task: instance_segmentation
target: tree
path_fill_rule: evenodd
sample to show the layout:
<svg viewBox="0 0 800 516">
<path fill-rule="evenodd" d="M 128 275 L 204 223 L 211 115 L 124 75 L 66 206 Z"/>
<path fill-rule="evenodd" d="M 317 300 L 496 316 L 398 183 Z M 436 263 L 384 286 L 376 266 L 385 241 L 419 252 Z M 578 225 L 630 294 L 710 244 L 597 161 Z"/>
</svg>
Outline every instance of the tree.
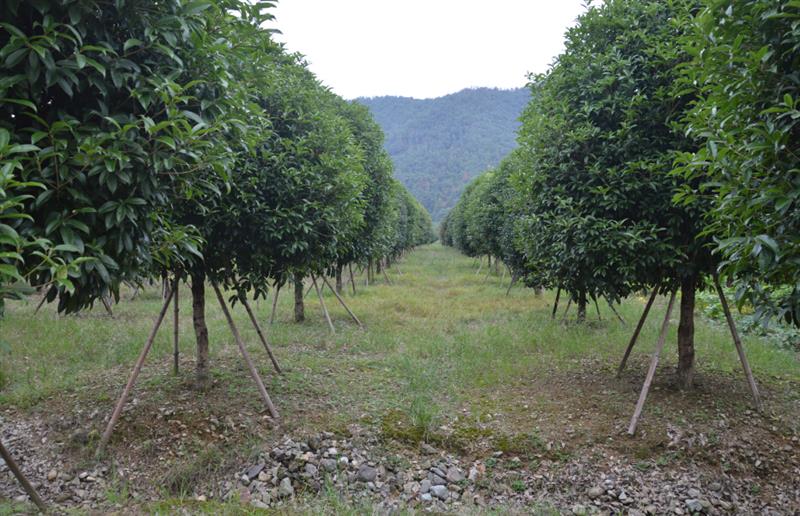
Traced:
<svg viewBox="0 0 800 516">
<path fill-rule="evenodd" d="M 318 274 L 336 261 L 339 238 L 352 233 L 362 222 L 362 192 L 365 182 L 360 151 L 344 119 L 338 116 L 330 95 L 295 57 L 285 55 L 269 41 L 267 33 L 261 31 L 262 44 L 252 43 L 264 64 L 253 90 L 257 107 L 251 130 L 255 131 L 257 144 L 252 153 L 240 153 L 237 159 L 237 170 L 226 193 L 209 208 L 199 211 L 188 209 L 182 222 L 197 226 L 208 245 L 203 248 L 203 260 L 191 269 L 193 292 L 193 309 L 199 357 L 208 357 L 208 333 L 205 325 L 204 282 L 206 278 L 235 291 L 237 298 L 265 296 L 271 286 L 310 274 Z M 202 386 L 208 382 L 207 364 L 198 362 L 197 383 Z M 246 60 L 249 70 L 253 65 L 253 60 Z"/>
<path fill-rule="evenodd" d="M 677 198 L 689 204 L 706 195 L 714 196 L 714 208 L 710 215 L 708 232 L 716 237 L 724 272 L 738 279 L 740 302 L 750 301 L 762 316 L 777 316 L 800 326 L 800 209 L 800 183 L 797 179 L 800 168 L 800 84 L 797 78 L 800 61 L 800 4 L 790 0 L 750 0 L 739 2 L 709 0 L 695 20 L 694 29 L 685 39 L 686 49 L 694 59 L 683 69 L 685 86 L 699 96 L 687 118 L 687 131 L 705 144 L 696 153 L 684 156 L 686 177 L 705 182 L 702 191 L 683 191 Z"/>
<path fill-rule="evenodd" d="M 674 193 L 687 182 L 671 174 L 676 153 L 695 148 L 677 125 L 693 97 L 677 93 L 678 66 L 690 59 L 678 42 L 687 29 L 677 20 L 685 20 L 694 3 L 688 0 L 671 2 L 614 0 L 590 9 L 566 35 L 566 49 L 547 76 L 533 77 L 534 99 L 525 111 L 519 139 L 527 166 L 514 179 L 525 199 L 525 215 L 520 222 L 521 243 L 526 256 L 528 281 L 566 291 L 578 305 L 578 319 L 585 319 L 587 300 L 602 296 L 614 302 L 646 287 L 666 291 L 681 288 L 678 381 L 683 388 L 691 386 L 694 369 L 694 292 L 703 286 L 703 277 L 714 270 L 715 263 L 709 251 L 707 238 L 702 237 L 706 203 L 679 208 L 672 203 Z"/>
<path fill-rule="evenodd" d="M 109 292 L 117 296 L 120 283 L 152 269 L 153 260 L 182 259 L 196 254 L 197 240 L 190 230 L 173 225 L 168 214 L 175 198 L 195 196 L 209 185 L 205 179 L 226 173 L 225 149 L 216 136 L 226 128 L 227 117 L 218 115 L 216 122 L 199 116 L 200 107 L 225 115 L 224 100 L 211 94 L 216 76 L 209 73 L 201 83 L 189 74 L 190 69 L 206 70 L 198 61 L 198 35 L 206 30 L 206 2 L 188 4 L 174 0 L 156 4 L 142 0 L 111 4 L 85 0 L 57 2 L 26 2 L 11 0 L 0 6 L 0 70 L 0 122 L 6 143 L 12 147 L 17 165 L 3 161 L 3 171 L 17 174 L 20 198 L 27 217 L 17 219 L 11 227 L 27 240 L 49 239 L 54 259 L 80 266 L 57 284 L 50 268 L 26 270 L 30 284 L 49 287 L 48 299 L 59 299 L 59 311 L 77 311 Z M 31 265 L 36 262 L 23 251 L 21 263 Z"/>
</svg>

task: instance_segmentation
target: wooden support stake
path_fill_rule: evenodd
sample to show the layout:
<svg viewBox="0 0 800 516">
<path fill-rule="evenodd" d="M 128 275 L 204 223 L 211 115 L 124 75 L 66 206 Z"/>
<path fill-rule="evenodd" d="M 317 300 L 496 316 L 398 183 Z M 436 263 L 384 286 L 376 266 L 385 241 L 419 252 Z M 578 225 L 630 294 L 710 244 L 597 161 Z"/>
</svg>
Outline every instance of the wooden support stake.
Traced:
<svg viewBox="0 0 800 516">
<path fill-rule="evenodd" d="M 251 321 L 277 373 L 282 374 L 282 370 L 279 366 L 277 361 L 259 324 L 257 319 L 250 306 L 246 298 L 245 297 L 242 301 L 245 308 Z"/>
<path fill-rule="evenodd" d="M 394 284 L 392 282 L 389 278 L 384 267 L 382 270 L 383 275 L 387 282 L 390 286 Z"/>
<path fill-rule="evenodd" d="M 113 319 L 114 315 L 110 304 L 108 300 L 105 295 L 101 295 L 101 301 L 108 315 Z"/>
<path fill-rule="evenodd" d="M 554 304 L 551 319 L 555 320 L 559 303 L 561 291 L 561 290 L 560 286 L 557 290 L 556 298 Z"/>
<path fill-rule="evenodd" d="M 599 307 L 596 296 L 592 295 L 592 298 L 595 306 L 599 321 L 602 321 L 602 318 L 600 312 Z"/>
<path fill-rule="evenodd" d="M 313 285 L 316 290 L 320 303 L 323 313 L 328 324 L 332 334 L 335 334 L 335 329 L 333 325 L 329 314 L 324 301 L 321 290 L 320 290 L 316 280 L 316 277 L 312 274 L 311 276 Z"/>
<path fill-rule="evenodd" d="M 222 294 L 219 288 L 216 284 L 212 283 L 216 296 L 236 342 L 245 362 L 249 369 L 252 377 L 257 386 L 258 390 L 265 405 L 273 419 L 279 421 L 280 417 L 270 398 L 268 393 L 248 352 L 241 337 Z"/>
<path fill-rule="evenodd" d="M 102 436 L 96 452 L 96 456 L 100 456 L 110 439 L 113 429 L 119 418 L 129 395 L 142 369 L 145 359 L 151 348 L 158 331 L 164 319 L 172 298 L 172 292 L 169 292 L 170 296 L 167 297 L 153 326 L 146 342 L 139 356 L 127 383 L 115 407 L 111 417 Z"/>
<path fill-rule="evenodd" d="M 648 316 L 650 310 L 657 296 L 659 290 L 659 286 L 656 286 L 648 300 L 642 315 L 632 336 L 627 347 L 617 372 L 617 377 L 620 377 L 626 366 L 627 361 L 633 348 L 635 345 Z"/>
<path fill-rule="evenodd" d="M 363 328 L 363 325 L 357 317 L 348 306 L 341 297 L 332 286 L 331 286 L 326 277 L 322 276 L 323 281 L 330 289 L 334 295 L 347 312 L 360 328 Z"/>
<path fill-rule="evenodd" d="M 667 334 L 676 296 L 677 288 L 672 292 L 655 351 L 652 357 L 650 366 L 644 383 L 633 415 L 628 430 L 629 435 L 634 435 L 642 411 L 651 386 L 661 353 L 663 349 Z"/>
<path fill-rule="evenodd" d="M 352 266 L 352 264 L 348 264 L 349 271 L 350 277 L 350 281 L 354 296 L 356 293 L 356 285 L 354 280 L 354 276 Z"/>
<path fill-rule="evenodd" d="M 174 293 L 173 296 L 173 341 L 173 372 L 176 377 L 179 373 L 179 278 L 177 274 L 175 276 L 173 288 Z"/>
<path fill-rule="evenodd" d="M 564 322 L 569 311 L 572 303 L 572 299 L 570 296 L 570 299 L 569 299 L 566 307 L 562 315 L 561 322 Z"/>
<path fill-rule="evenodd" d="M 275 287 L 273 297 L 272 309 L 269 323 L 270 323 L 271 326 L 274 322 L 276 316 L 276 312 L 279 292 L 281 287 L 279 286 Z"/>
<path fill-rule="evenodd" d="M 624 318 L 620 315 L 611 302 L 607 300 L 607 303 L 609 307 L 618 319 L 623 325 L 627 324 Z"/>
<path fill-rule="evenodd" d="M 506 297 L 510 296 L 510 292 L 519 279 L 516 275 L 512 275 L 510 283 L 506 293 Z"/>
<path fill-rule="evenodd" d="M 24 490 L 36 506 L 44 513 L 48 513 L 48 508 L 39 495 L 33 486 L 24 475 L 23 473 L 1 441 L 0 442 L 0 455 L 3 459 L 16 478 L 22 486 Z"/>
<path fill-rule="evenodd" d="M 46 301 L 47 297 L 47 293 L 45 293 L 40 301 L 37 306 L 35 310 L 34 315 L 37 315 L 43 305 Z"/>
<path fill-rule="evenodd" d="M 731 334 L 752 394 L 756 408 L 759 412 L 763 412 L 763 407 L 758 388 L 748 361 L 739 335 L 723 290 L 719 280 L 718 273 L 714 272 L 714 282 Z"/>
</svg>

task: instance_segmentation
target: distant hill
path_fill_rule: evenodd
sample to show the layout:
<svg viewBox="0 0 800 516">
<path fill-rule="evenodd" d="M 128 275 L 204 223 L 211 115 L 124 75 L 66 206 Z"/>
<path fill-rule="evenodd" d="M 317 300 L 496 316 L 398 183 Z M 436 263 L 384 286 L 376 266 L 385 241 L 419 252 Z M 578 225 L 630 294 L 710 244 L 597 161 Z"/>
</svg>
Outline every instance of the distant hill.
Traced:
<svg viewBox="0 0 800 516">
<path fill-rule="evenodd" d="M 519 125 L 517 120 L 530 97 L 528 89 L 505 90 L 481 88 L 466 90 L 439 98 L 422 100 L 403 97 L 377 97 L 356 99 L 369 107 L 386 134 L 386 147 L 395 162 L 395 175 L 430 212 L 435 223 L 440 221 L 458 200 L 460 194 L 467 183 L 482 172 L 498 164 L 515 146 L 515 132 Z"/>
</svg>

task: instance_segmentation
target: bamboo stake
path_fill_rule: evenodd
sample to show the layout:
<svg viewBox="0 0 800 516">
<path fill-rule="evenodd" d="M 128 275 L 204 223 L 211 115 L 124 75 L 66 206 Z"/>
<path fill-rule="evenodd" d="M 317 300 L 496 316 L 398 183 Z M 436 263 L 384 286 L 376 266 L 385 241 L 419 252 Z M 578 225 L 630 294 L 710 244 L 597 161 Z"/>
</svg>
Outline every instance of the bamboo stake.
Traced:
<svg viewBox="0 0 800 516">
<path fill-rule="evenodd" d="M 277 361 L 260 326 L 246 298 L 242 298 L 242 302 L 255 329 L 275 369 L 277 373 L 282 374 L 282 370 L 279 366 Z"/>
<path fill-rule="evenodd" d="M 557 313 L 558 306 L 560 298 L 561 290 L 560 286 L 557 290 L 556 298 L 554 304 L 551 319 L 555 320 Z"/>
<path fill-rule="evenodd" d="M 333 325 L 329 314 L 323 299 L 322 293 L 316 281 L 316 277 L 312 274 L 311 276 L 313 285 L 316 290 L 320 303 L 323 313 L 328 324 L 332 334 L 335 334 L 335 329 Z"/>
<path fill-rule="evenodd" d="M 174 293 L 173 306 L 173 356 L 174 360 L 173 367 L 173 372 L 176 377 L 179 373 L 179 279 L 177 273 L 175 276 L 173 289 Z"/>
<path fill-rule="evenodd" d="M 354 296 L 356 293 L 356 286 L 353 272 L 352 265 L 350 262 L 348 265 L 350 277 L 350 281 Z"/>
<path fill-rule="evenodd" d="M 172 297 L 172 292 L 169 292 L 170 296 L 167 297 L 153 326 L 146 342 L 139 356 L 127 383 L 115 407 L 111 417 L 102 436 L 96 452 L 96 456 L 100 456 L 110 439 L 113 429 L 119 418 L 129 395 L 142 369 L 145 359 L 151 348 L 158 331 L 164 319 Z"/>
<path fill-rule="evenodd" d="M 245 362 L 249 369 L 252 377 L 257 386 L 258 390 L 265 405 L 273 419 L 277 421 L 280 417 L 272 402 L 261 378 L 247 351 L 240 334 L 229 311 L 228 307 L 217 284 L 212 283 L 216 296 L 236 342 Z"/>
<path fill-rule="evenodd" d="M 655 351 L 652 357 L 650 366 L 644 383 L 633 415 L 628 430 L 629 435 L 634 435 L 642 411 L 653 380 L 654 376 L 665 341 L 676 296 L 677 288 L 672 292 Z"/>
<path fill-rule="evenodd" d="M 35 505 L 44 513 L 48 513 L 48 508 L 39 495 L 34 487 L 28 480 L 1 441 L 0 442 L 0 455 Z"/>
<path fill-rule="evenodd" d="M 326 277 L 322 276 L 323 281 L 330 289 L 334 295 L 347 312 L 360 328 L 363 328 L 363 325 L 357 317 L 348 306 L 341 297 L 329 283 Z"/>
<path fill-rule="evenodd" d="M 273 297 L 272 309 L 269 323 L 270 323 L 271 326 L 273 324 L 275 319 L 278 299 L 279 292 L 281 288 L 279 284 L 276 288 L 275 286 L 275 291 Z"/>
<path fill-rule="evenodd" d="M 723 290 L 719 280 L 718 273 L 714 272 L 714 282 L 733 340 L 753 397 L 756 408 L 759 412 L 763 412 L 763 407 L 758 388 L 748 361 L 739 335 Z"/>
<path fill-rule="evenodd" d="M 647 302 L 642 315 L 632 336 L 627 347 L 622 360 L 618 368 L 617 377 L 620 377 L 626 366 L 627 361 L 632 350 L 635 345 L 648 316 L 650 310 L 657 296 L 659 288 L 656 286 L 653 291 Z"/>
</svg>

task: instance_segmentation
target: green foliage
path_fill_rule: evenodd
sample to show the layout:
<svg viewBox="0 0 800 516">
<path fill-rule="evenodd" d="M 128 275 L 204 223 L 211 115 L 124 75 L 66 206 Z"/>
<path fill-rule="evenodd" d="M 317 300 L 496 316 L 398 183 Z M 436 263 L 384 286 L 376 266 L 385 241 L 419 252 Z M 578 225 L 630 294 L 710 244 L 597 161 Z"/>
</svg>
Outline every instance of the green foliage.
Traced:
<svg viewBox="0 0 800 516">
<path fill-rule="evenodd" d="M 386 147 L 395 163 L 397 176 L 432 214 L 434 222 L 440 222 L 457 201 L 466 184 L 484 171 L 497 165 L 503 157 L 515 148 L 514 131 L 520 126 L 517 120 L 530 95 L 526 89 L 504 90 L 479 88 L 466 90 L 440 98 L 423 100 L 399 97 L 362 98 L 357 101 L 368 106 L 387 135 Z"/>
<path fill-rule="evenodd" d="M 166 215 L 173 198 L 195 196 L 209 186 L 204 178 L 226 173 L 229 161 L 217 135 L 227 128 L 228 98 L 221 94 L 227 77 L 210 57 L 209 38 L 202 37 L 211 13 L 225 14 L 211 2 L 166 1 L 157 3 L 141 0 L 111 3 L 82 0 L 51 2 L 9 0 L 0 7 L 0 123 L 6 152 L 0 163 L 5 178 L 13 178 L 13 197 L 26 216 L 9 225 L 26 241 L 51 241 L 49 267 L 39 268 L 35 250 L 24 248 L 18 263 L 29 282 L 37 286 L 56 285 L 48 293 L 49 299 L 59 297 L 59 309 L 74 312 L 108 291 L 116 293 L 120 282 L 150 267 L 153 260 L 177 259 L 160 254 L 177 248 L 191 232 L 171 226 Z M 58 263 L 76 263 L 78 268 L 65 277 Z M 189 250 L 196 247 L 197 239 L 188 239 Z M 181 239 L 168 234 L 173 228 L 180 232 Z M 224 6 L 233 9 L 238 3 L 230 1 Z"/>
<path fill-rule="evenodd" d="M 675 93 L 676 66 L 689 59 L 677 42 L 684 29 L 676 20 L 685 19 L 693 2 L 685 1 L 670 2 L 615 0 L 590 9 L 566 35 L 566 49 L 548 75 L 533 78 L 533 100 L 524 113 L 520 139 L 526 162 L 515 179 L 525 200 L 525 215 L 518 226 L 522 232 L 521 247 L 528 260 L 527 276 L 531 283 L 564 289 L 576 300 L 602 296 L 615 301 L 643 288 L 694 278 L 710 271 L 714 264 L 699 234 L 703 227 L 703 203 L 680 209 L 671 202 L 680 181 L 670 174 L 676 151 L 691 149 L 693 144 L 676 128 L 675 120 L 682 115 L 690 98 Z"/>
<path fill-rule="evenodd" d="M 705 181 L 706 192 L 715 196 L 716 209 L 712 213 L 709 231 L 717 237 L 724 270 L 740 279 L 739 300 L 755 304 L 759 316 L 776 315 L 800 325 L 800 135 L 800 3 L 793 0 L 749 0 L 738 2 L 708 0 L 697 17 L 693 32 L 685 38 L 686 49 L 695 58 L 683 71 L 687 89 L 697 92 L 698 99 L 687 119 L 687 131 L 703 140 L 704 146 L 696 154 L 684 156 L 687 176 Z M 682 192 L 678 200 L 689 202 L 696 200 L 693 192 Z M 788 286 L 774 296 L 774 287 Z"/>
</svg>

